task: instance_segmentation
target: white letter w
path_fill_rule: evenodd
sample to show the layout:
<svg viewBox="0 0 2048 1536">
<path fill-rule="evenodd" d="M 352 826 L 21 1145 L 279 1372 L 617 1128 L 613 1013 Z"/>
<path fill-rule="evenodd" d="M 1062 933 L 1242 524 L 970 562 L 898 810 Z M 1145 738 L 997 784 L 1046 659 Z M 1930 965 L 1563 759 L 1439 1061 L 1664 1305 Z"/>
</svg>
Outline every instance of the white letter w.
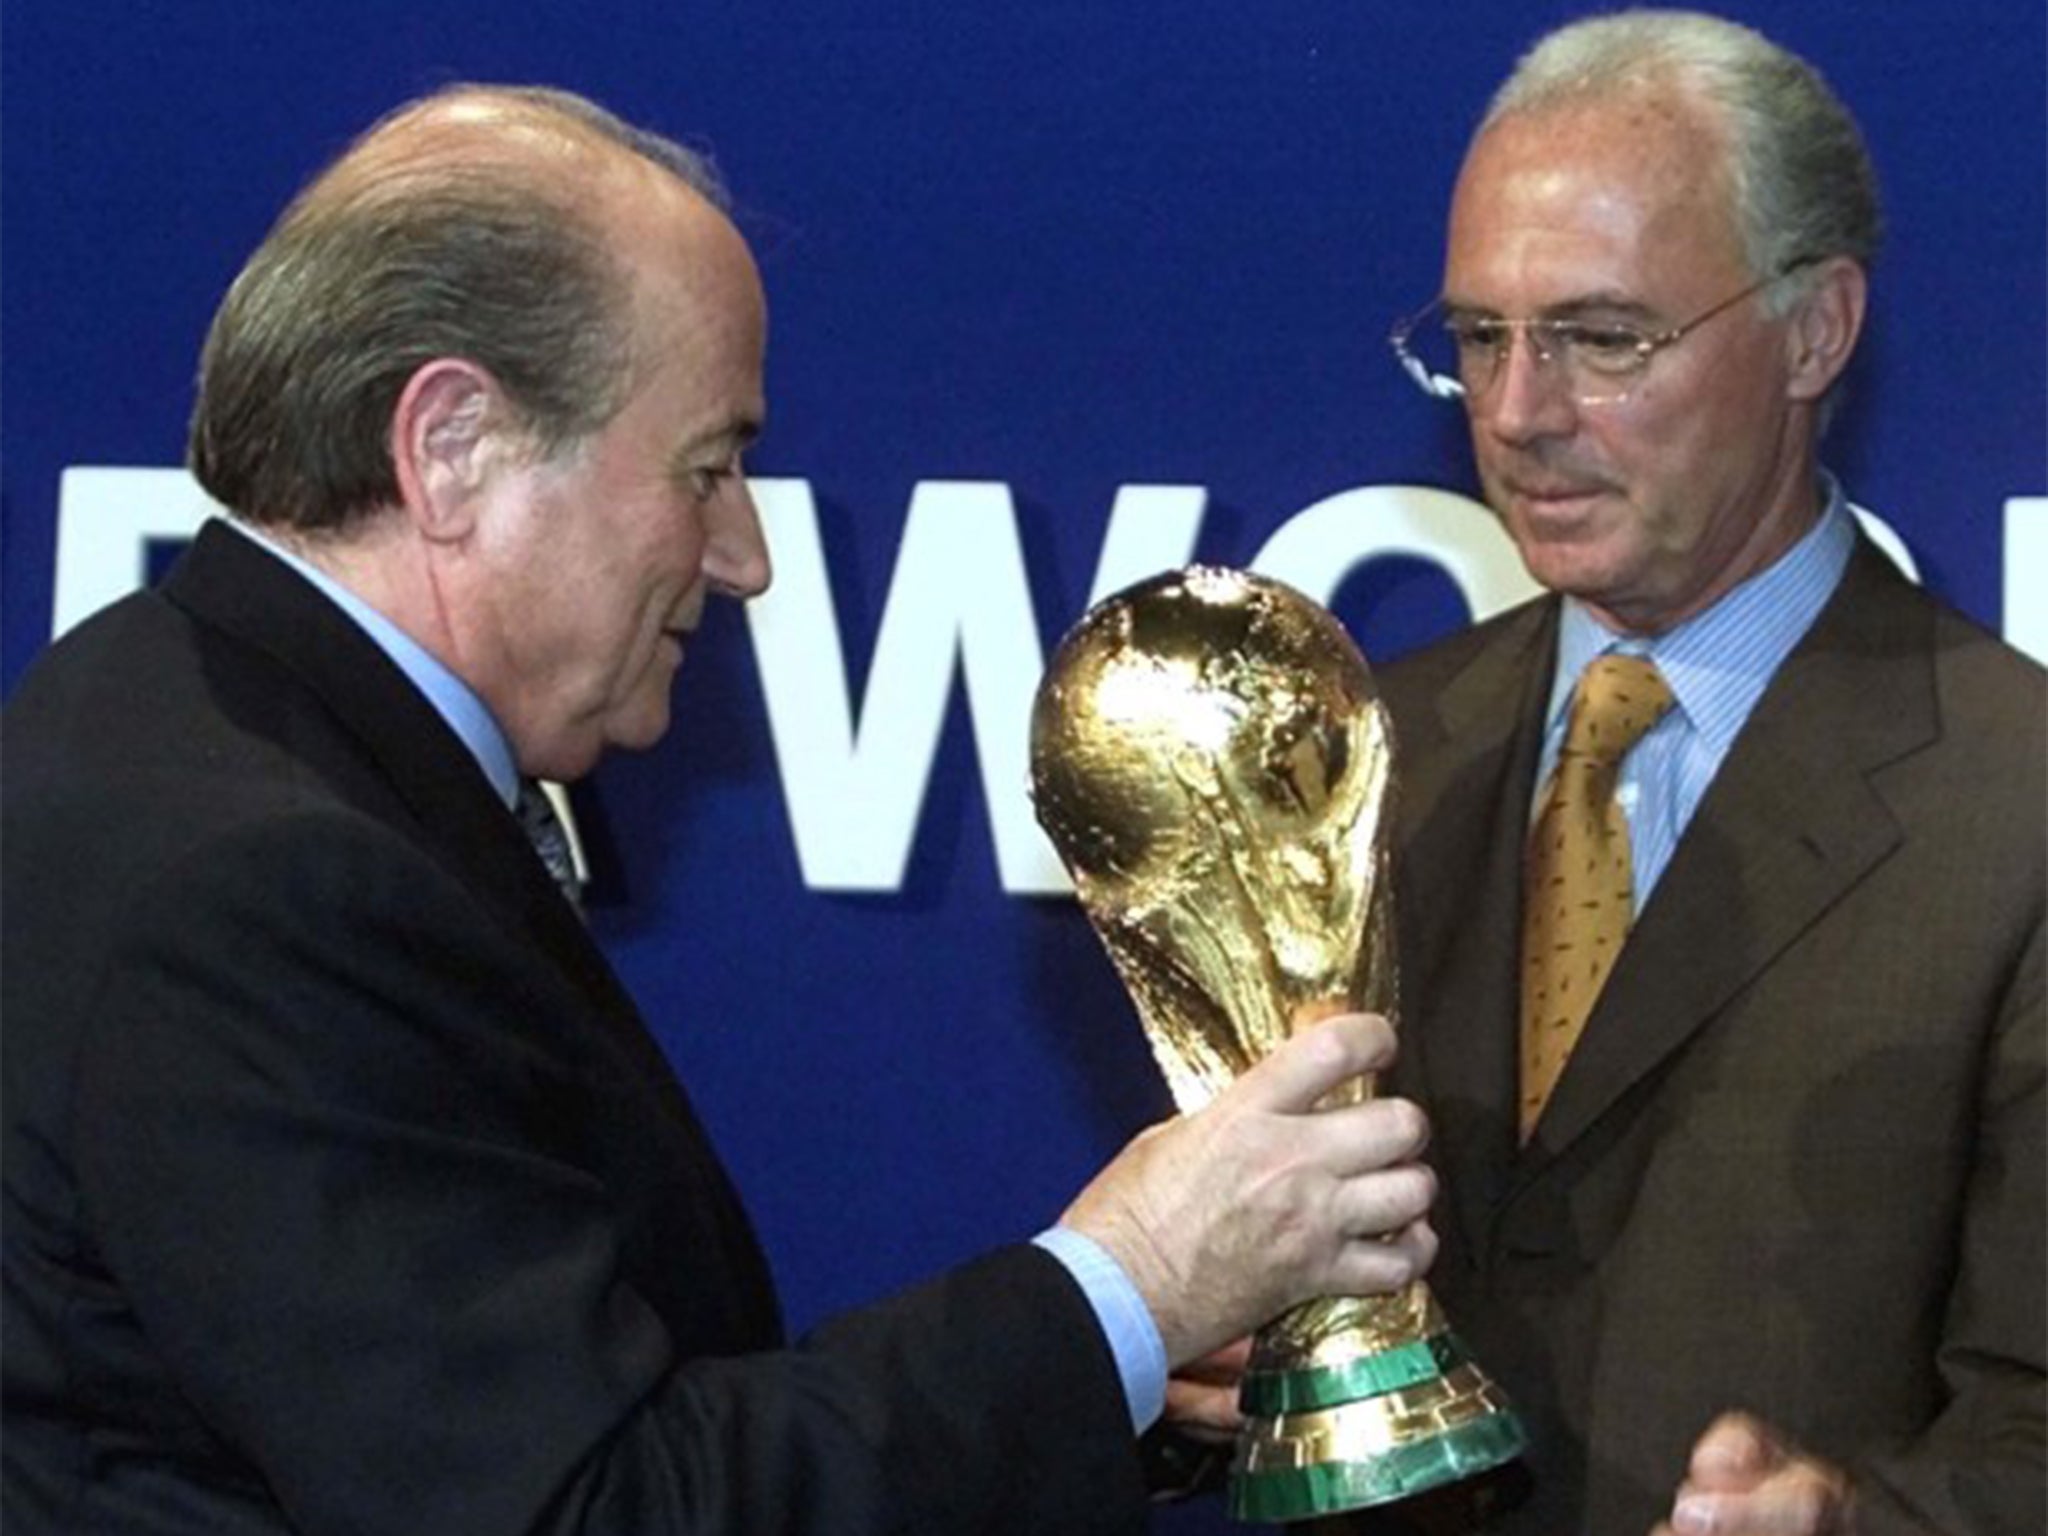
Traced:
<svg viewBox="0 0 2048 1536">
<path fill-rule="evenodd" d="M 806 885 L 820 890 L 893 891 L 901 887 L 959 660 L 1002 885 L 1014 894 L 1054 894 L 1070 887 L 1033 819 L 1028 798 L 1028 713 L 1045 662 L 1009 490 L 1002 482 L 926 481 L 914 489 L 855 732 L 843 650 L 809 483 L 800 477 L 750 480 L 775 567 L 774 585 L 746 609 L 795 844 Z M 1190 558 L 1207 497 L 1201 487 L 1124 486 L 1118 491 L 1089 602 Z"/>
</svg>

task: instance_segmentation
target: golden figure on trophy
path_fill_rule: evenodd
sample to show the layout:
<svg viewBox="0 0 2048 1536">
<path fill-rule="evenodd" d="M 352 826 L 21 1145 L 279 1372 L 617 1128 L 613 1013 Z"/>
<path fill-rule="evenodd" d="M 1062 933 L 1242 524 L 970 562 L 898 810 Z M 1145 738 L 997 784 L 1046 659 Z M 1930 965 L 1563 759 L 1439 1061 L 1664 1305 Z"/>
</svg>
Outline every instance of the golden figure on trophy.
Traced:
<svg viewBox="0 0 2048 1536">
<path fill-rule="evenodd" d="M 1289 587 L 1245 572 L 1196 566 L 1150 579 L 1096 605 L 1063 640 L 1038 691 L 1031 728 L 1035 808 L 1137 1008 L 1179 1110 L 1193 1111 L 1282 1041 L 1298 1021 L 1344 1009 L 1396 1016 L 1397 976 L 1388 844 L 1394 774 L 1388 726 L 1364 659 L 1333 615 Z M 1421 1283 L 1387 1297 L 1319 1299 L 1296 1308 L 1259 1330 L 1239 1398 L 1248 1420 L 1232 1461 L 1229 1508 L 1240 1519 L 1285 1522 L 1399 1499 L 1506 1461 L 1522 1449 L 1523 1432 L 1504 1396 L 1466 1355 Z M 1345 1093 L 1355 1103 L 1374 1091 L 1363 1078 Z"/>
</svg>

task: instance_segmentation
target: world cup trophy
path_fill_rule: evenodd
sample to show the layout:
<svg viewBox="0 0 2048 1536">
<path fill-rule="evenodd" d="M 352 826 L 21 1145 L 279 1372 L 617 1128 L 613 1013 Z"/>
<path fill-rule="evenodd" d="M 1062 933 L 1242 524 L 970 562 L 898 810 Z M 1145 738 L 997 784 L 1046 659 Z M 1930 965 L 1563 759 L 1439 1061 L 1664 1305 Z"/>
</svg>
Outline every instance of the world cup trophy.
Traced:
<svg viewBox="0 0 2048 1536">
<path fill-rule="evenodd" d="M 1138 1011 L 1178 1109 L 1192 1112 L 1283 1041 L 1299 1021 L 1343 1010 L 1396 1015 L 1397 976 L 1388 833 L 1394 783 L 1389 727 L 1364 658 L 1332 614 L 1284 584 L 1240 571 L 1198 566 L 1154 577 L 1097 604 L 1060 643 L 1033 705 L 1031 748 L 1034 807 Z M 1386 1296 L 1317 1298 L 1259 1329 L 1239 1395 L 1246 1422 L 1233 1452 L 1228 1507 L 1236 1519 L 1286 1522 L 1389 1502 L 1465 1477 L 1518 1455 L 1525 1435 L 1505 1396 L 1466 1354 L 1424 1284 Z M 1335 1102 L 1362 1102 L 1375 1087 L 1367 1077 L 1339 1089 Z"/>
</svg>

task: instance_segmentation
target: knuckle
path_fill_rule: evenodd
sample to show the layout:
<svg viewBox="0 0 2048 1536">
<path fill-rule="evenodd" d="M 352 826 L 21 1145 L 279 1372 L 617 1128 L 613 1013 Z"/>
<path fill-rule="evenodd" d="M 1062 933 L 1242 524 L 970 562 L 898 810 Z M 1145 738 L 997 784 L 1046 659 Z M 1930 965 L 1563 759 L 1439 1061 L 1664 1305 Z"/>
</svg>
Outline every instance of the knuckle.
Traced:
<svg viewBox="0 0 2048 1536">
<path fill-rule="evenodd" d="M 1418 1273 L 1425 1271 L 1433 1265 L 1440 1251 L 1440 1240 L 1433 1227 L 1426 1222 L 1420 1222 L 1414 1230 L 1414 1255 Z"/>
<path fill-rule="evenodd" d="M 1358 1018 L 1351 1014 L 1326 1019 L 1314 1024 L 1305 1032 L 1303 1050 L 1332 1079 L 1355 1074 L 1364 1051 Z"/>
<path fill-rule="evenodd" d="M 1379 1231 L 1392 1233 L 1424 1218 L 1434 1203 L 1435 1187 L 1433 1177 L 1422 1168 L 1404 1168 L 1384 1174 L 1378 1181 L 1370 1207 L 1374 1218 L 1370 1226 Z"/>
<path fill-rule="evenodd" d="M 1385 1101 L 1391 1111 L 1392 1124 L 1403 1146 L 1408 1148 L 1410 1156 L 1418 1153 L 1429 1143 L 1430 1127 L 1426 1113 L 1413 1101 L 1397 1098 Z"/>
<path fill-rule="evenodd" d="M 1378 1068 L 1392 1059 L 1394 1039 L 1392 1029 L 1380 1015 L 1355 1013 L 1343 1016 L 1340 1022 L 1344 1026 L 1348 1065 L 1353 1074 Z"/>
<path fill-rule="evenodd" d="M 1415 1164 L 1406 1170 L 1413 1184 L 1413 1192 L 1419 1208 L 1419 1215 L 1434 1206 L 1439 1193 L 1439 1179 L 1433 1168 L 1425 1164 Z"/>
</svg>

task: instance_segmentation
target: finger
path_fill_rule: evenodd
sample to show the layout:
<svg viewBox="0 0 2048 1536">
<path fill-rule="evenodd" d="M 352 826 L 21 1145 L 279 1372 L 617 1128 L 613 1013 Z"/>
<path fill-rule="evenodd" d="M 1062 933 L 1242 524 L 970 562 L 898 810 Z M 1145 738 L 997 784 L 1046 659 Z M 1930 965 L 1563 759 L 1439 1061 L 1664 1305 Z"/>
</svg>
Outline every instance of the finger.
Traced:
<svg viewBox="0 0 2048 1536">
<path fill-rule="evenodd" d="M 1371 1171 L 1347 1179 L 1338 1187 L 1330 1203 L 1337 1233 L 1345 1239 L 1385 1239 L 1427 1216 L 1435 1204 L 1438 1188 L 1435 1173 L 1425 1164 L 1407 1163 Z"/>
<path fill-rule="evenodd" d="M 1675 1504 L 1670 1524 L 1676 1536 L 1826 1536 L 1841 1529 L 1836 1521 L 1840 1511 L 1839 1488 L 1801 1467 L 1767 1479 L 1751 1491 L 1682 1494 Z"/>
<path fill-rule="evenodd" d="M 1238 1388 L 1195 1383 L 1178 1376 L 1169 1380 L 1166 1392 L 1165 1421 L 1181 1432 L 1206 1443 L 1223 1443 L 1233 1438 L 1244 1422 L 1238 1404 Z"/>
<path fill-rule="evenodd" d="M 1235 1388 L 1240 1381 L 1249 1363 L 1252 1341 L 1247 1337 L 1189 1363 L 1175 1372 L 1174 1376 L 1205 1384 Z"/>
<path fill-rule="evenodd" d="M 1791 1451 L 1767 1425 L 1746 1415 L 1730 1414 L 1716 1420 L 1698 1442 L 1673 1508 L 1671 1526 L 1678 1536 L 1697 1536 L 1701 1533 L 1744 1533 L 1748 1536 L 1818 1536 L 1837 1530 L 1849 1497 L 1849 1480 L 1837 1467 Z"/>
<path fill-rule="evenodd" d="M 1304 1113 L 1338 1085 L 1364 1073 L 1380 1071 L 1393 1062 L 1395 1035 L 1386 1020 L 1376 1015 L 1344 1014 L 1322 1021 L 1291 1037 L 1237 1080 L 1226 1094 L 1254 1107 L 1281 1112 Z"/>
<path fill-rule="evenodd" d="M 1317 1112 L 1311 1127 L 1312 1144 L 1327 1160 L 1327 1166 L 1340 1177 L 1353 1178 L 1398 1164 L 1414 1163 L 1427 1149 L 1432 1131 L 1426 1113 L 1409 1099 L 1381 1098 Z"/>
<path fill-rule="evenodd" d="M 1427 1220 L 1418 1220 L 1384 1237 L 1352 1239 L 1343 1244 L 1333 1260 L 1324 1292 L 1339 1295 L 1376 1295 L 1396 1291 L 1423 1277 L 1438 1252 L 1438 1238 Z"/>
</svg>

